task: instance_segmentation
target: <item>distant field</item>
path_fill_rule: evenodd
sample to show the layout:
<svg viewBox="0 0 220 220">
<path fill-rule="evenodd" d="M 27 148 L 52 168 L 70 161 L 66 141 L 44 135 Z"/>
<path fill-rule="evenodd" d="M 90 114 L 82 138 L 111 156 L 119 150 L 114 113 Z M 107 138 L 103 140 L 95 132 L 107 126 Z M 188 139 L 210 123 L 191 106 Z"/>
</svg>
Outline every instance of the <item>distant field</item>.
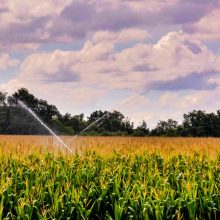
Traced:
<svg viewBox="0 0 220 220">
<path fill-rule="evenodd" d="M 0 136 L 0 218 L 19 219 L 220 219 L 220 139 L 208 138 L 143 138 L 109 137 L 62 137 L 76 154 L 72 155 L 67 151 L 62 149 L 52 137 L 42 136 Z"/>
</svg>

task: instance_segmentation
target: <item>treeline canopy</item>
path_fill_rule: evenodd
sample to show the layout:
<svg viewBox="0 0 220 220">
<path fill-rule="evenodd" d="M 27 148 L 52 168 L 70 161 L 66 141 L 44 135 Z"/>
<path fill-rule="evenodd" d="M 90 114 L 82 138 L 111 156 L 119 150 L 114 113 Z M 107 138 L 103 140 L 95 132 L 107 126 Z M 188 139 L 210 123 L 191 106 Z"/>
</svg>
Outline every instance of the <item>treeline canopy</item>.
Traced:
<svg viewBox="0 0 220 220">
<path fill-rule="evenodd" d="M 79 134 L 84 135 L 102 135 L 109 136 L 107 135 L 142 136 L 181 136 L 204 137 L 220 137 L 220 109 L 215 113 L 207 113 L 201 110 L 193 111 L 183 115 L 183 121 L 180 125 L 176 120 L 169 119 L 166 121 L 159 121 L 156 127 L 151 130 L 147 129 L 147 123 L 143 120 L 138 127 L 134 129 L 134 123 L 132 122 L 119 111 L 115 111 L 111 112 L 98 110 L 93 112 L 89 117 L 85 118 L 84 114 L 74 115 L 67 113 L 63 115 L 59 112 L 56 106 L 49 104 L 46 100 L 38 99 L 25 88 L 21 88 L 11 96 L 7 96 L 7 94 L 0 92 L 0 134 L 48 134 L 48 131 L 24 109 L 19 106 L 18 101 L 19 100 L 26 104 L 42 120 L 52 129 L 58 134 L 71 135 Z M 89 125 L 89 129 L 85 129 L 88 127 Z"/>
</svg>

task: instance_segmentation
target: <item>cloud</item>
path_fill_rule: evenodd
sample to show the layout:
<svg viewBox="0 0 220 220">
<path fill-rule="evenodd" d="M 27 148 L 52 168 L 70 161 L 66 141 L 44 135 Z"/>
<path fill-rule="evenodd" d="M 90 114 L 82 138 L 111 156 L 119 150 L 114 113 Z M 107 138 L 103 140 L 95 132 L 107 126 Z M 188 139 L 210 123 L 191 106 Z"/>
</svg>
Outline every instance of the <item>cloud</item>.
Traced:
<svg viewBox="0 0 220 220">
<path fill-rule="evenodd" d="M 144 98 L 141 98 L 141 102 L 138 103 L 139 97 L 135 100 L 136 106 L 132 106 L 128 107 L 125 105 L 120 105 L 119 109 L 125 114 L 129 116 L 135 123 L 137 126 L 144 118 L 147 122 L 148 126 L 152 128 L 155 127 L 159 120 L 166 120 L 171 118 L 180 122 L 183 120 L 183 114 L 195 110 L 204 110 L 208 112 L 216 112 L 219 108 L 218 104 L 220 101 L 219 93 L 220 89 L 216 88 L 215 90 L 207 90 L 205 91 L 199 90 L 187 92 L 188 91 L 162 91 L 164 92 L 159 91 L 152 93 L 145 94 L 146 101 L 143 103 Z M 140 108 L 137 107 L 139 104 Z M 129 98 L 124 99 L 128 100 Z M 124 102 L 123 100 L 120 102 Z"/>
<path fill-rule="evenodd" d="M 95 43 L 105 42 L 114 44 L 125 43 L 133 41 L 137 41 L 139 42 L 144 41 L 149 37 L 149 33 L 147 31 L 139 29 L 125 29 L 123 30 L 118 32 L 102 31 L 97 32 L 93 35 L 92 40 Z"/>
<path fill-rule="evenodd" d="M 61 82 L 73 82 L 78 81 L 80 80 L 80 76 L 75 72 L 74 67 L 72 61 L 74 58 L 74 53 L 59 51 L 61 50 L 56 50 L 52 53 L 41 53 L 33 54 L 26 58 L 23 62 L 20 67 L 20 73 L 17 80 L 21 81 L 40 82 L 44 83 Z"/>
<path fill-rule="evenodd" d="M 185 94 L 180 92 L 176 93 L 172 92 L 167 92 L 162 95 L 159 99 L 158 104 L 159 107 L 160 105 L 160 110 L 163 109 L 170 108 L 172 113 L 173 114 L 178 113 L 180 117 L 183 113 L 186 113 L 195 109 L 198 109 L 210 111 L 215 111 L 219 108 L 217 104 L 220 100 L 219 95 L 218 95 L 220 91 L 218 87 L 216 90 L 198 91 L 191 92 L 189 93 L 185 93 Z"/>
<path fill-rule="evenodd" d="M 106 40 L 117 43 L 133 40 L 138 40 L 143 41 L 147 36 L 149 32 L 153 33 L 156 29 L 160 30 L 162 26 L 175 26 L 184 27 L 194 31 L 201 29 L 200 27 L 210 28 L 208 22 L 210 19 L 216 23 L 216 27 L 218 27 L 217 21 L 213 20 L 219 12 L 215 12 L 219 7 L 219 2 L 214 0 L 212 1 L 205 1 L 201 0 L 196 2 L 179 0 L 165 1 L 150 1 L 146 0 L 140 1 L 101 0 L 80 0 L 76 1 L 70 0 L 65 0 L 47 1 L 41 0 L 37 1 L 31 0 L 27 2 L 20 0 L 15 1 L 11 0 L 2 0 L 0 8 L 0 47 L 7 49 L 36 49 L 41 45 L 50 42 L 72 42 L 78 39 L 83 39 L 97 32 L 93 40 Z"/>
<path fill-rule="evenodd" d="M 49 29 L 53 23 L 54 19 L 59 16 L 63 9 L 70 4 L 73 0 L 66 0 L 62 1 L 58 0 L 54 1 L 47 1 L 41 0 L 37 1 L 31 0 L 27 2 L 20 0 L 15 1 L 11 0 L 4 0 L 1 2 L 0 27 L 0 46 L 6 50 L 13 49 L 35 49 L 42 43 L 46 42 L 50 39 L 52 40 Z"/>
<path fill-rule="evenodd" d="M 220 38 L 220 25 L 219 21 L 220 17 L 220 11 L 219 6 L 217 9 L 210 12 L 205 16 L 195 23 L 183 26 L 183 30 L 191 34 L 201 40 L 219 40 Z"/>
<path fill-rule="evenodd" d="M 220 65 L 220 57 L 209 49 L 201 42 L 182 32 L 171 32 L 164 36 L 156 43 L 152 45 L 142 44 L 138 44 L 131 48 L 123 50 L 121 53 L 116 54 L 117 59 L 124 68 L 123 71 L 133 72 L 137 80 L 142 82 L 139 88 L 144 91 L 146 90 L 157 89 L 159 90 L 164 89 L 173 90 L 174 88 L 179 89 L 211 89 L 213 85 L 209 85 L 209 82 L 204 82 L 215 75 L 219 75 Z"/>
<path fill-rule="evenodd" d="M 209 1 L 209 0 L 185 1 L 179 0 L 181 1 L 176 1 L 176 4 L 174 4 L 170 7 L 167 7 L 162 14 L 170 19 L 170 23 L 174 24 L 178 24 L 182 25 L 196 22 L 208 13 L 214 9 L 219 6 L 218 1 L 219 0 Z"/>
<path fill-rule="evenodd" d="M 213 90 L 217 88 L 218 86 L 219 85 L 215 82 L 209 82 L 207 79 L 214 76 L 219 76 L 220 74 L 219 72 L 207 71 L 209 72 L 195 73 L 191 73 L 187 76 L 185 77 L 181 77 L 174 80 L 168 81 L 161 81 L 156 82 L 151 85 L 151 89 L 158 90 L 176 91 L 181 90 Z"/>
<path fill-rule="evenodd" d="M 0 53 L 0 71 L 6 70 L 8 68 L 17 66 L 19 63 L 19 61 L 15 59 L 10 58 L 10 55 L 6 53 L 2 53 L 1 55 Z"/>
<path fill-rule="evenodd" d="M 18 88 L 23 86 L 35 92 L 40 98 L 44 94 L 45 98 L 54 103 L 58 103 L 59 107 L 65 110 L 77 109 L 84 108 L 81 110 L 94 108 L 91 111 L 100 107 L 99 102 L 102 106 L 108 106 L 109 98 L 114 100 L 112 105 L 130 116 L 136 117 L 135 113 L 140 113 L 150 120 L 152 124 L 160 119 L 166 119 L 167 116 L 179 119 L 183 112 L 195 108 L 203 107 L 209 105 L 210 108 L 216 105 L 217 95 L 219 91 L 220 83 L 220 56 L 209 49 L 200 41 L 183 32 L 169 32 L 155 43 L 138 43 L 122 50 L 118 51 L 113 42 L 102 40 L 95 42 L 88 40 L 80 50 L 70 51 L 56 50 L 51 52 L 37 53 L 28 56 L 21 64 L 17 77 L 3 86 L 11 92 Z M 113 95 L 112 90 L 115 94 L 122 92 L 124 97 Z"/>
<path fill-rule="evenodd" d="M 126 98 L 120 101 L 120 103 L 118 105 L 119 109 L 120 107 L 124 108 L 128 108 L 131 112 L 132 109 L 132 111 L 142 108 L 142 109 L 146 109 L 149 104 L 149 100 L 143 95 L 139 95 L 139 94 L 137 95 L 133 95 Z"/>
<path fill-rule="evenodd" d="M 86 36 L 88 32 L 106 31 L 117 32 L 124 29 L 142 27 L 153 27 L 163 25 L 182 25 L 188 23 L 193 23 L 198 21 L 202 17 L 218 6 L 216 1 L 207 2 L 203 1 L 192 2 L 192 1 L 150 1 L 145 0 L 141 1 L 115 1 L 103 0 L 102 2 L 95 0 L 91 1 L 87 0 L 85 1 L 73 1 L 72 4 L 65 8 L 55 24 L 59 24 L 52 29 L 54 36 L 60 32 L 66 32 L 67 35 L 74 37 L 82 37 Z"/>
<path fill-rule="evenodd" d="M 114 44 L 106 41 L 101 41 L 94 43 L 90 41 L 85 42 L 83 48 L 77 51 L 70 51 L 56 50 L 52 52 L 32 54 L 23 61 L 20 67 L 20 72 L 16 80 L 22 81 L 43 82 L 72 82 L 85 85 L 94 85 L 95 87 L 111 89 L 129 89 L 135 91 L 166 90 L 179 90 L 183 89 L 202 90 L 213 89 L 219 85 L 218 82 L 212 82 L 206 80 L 218 76 L 220 71 L 220 57 L 211 51 L 201 42 L 182 32 L 171 32 L 161 38 L 157 43 L 153 44 L 139 43 L 131 47 L 118 52 L 115 48 Z"/>
<path fill-rule="evenodd" d="M 61 111 L 78 112 L 90 111 L 113 104 L 137 122 L 144 118 L 153 124 L 159 120 L 168 118 L 181 119 L 181 114 L 195 108 L 214 109 L 219 100 L 220 84 L 220 56 L 205 45 L 216 46 L 220 36 L 219 29 L 220 7 L 219 0 L 199 0 L 195 1 L 185 0 L 153 0 L 59 0 L 49 1 L 41 0 L 30 0 L 26 3 L 22 0 L 2 0 L 0 7 L 0 47 L 2 51 L 0 55 L 0 71 L 8 70 L 12 67 L 17 67 L 17 73 L 11 81 L 0 86 L 11 93 L 18 88 L 26 87 L 37 96 L 47 99 L 52 103 L 57 104 Z M 79 40 L 84 44 L 82 48 L 77 50 L 71 50 L 74 41 Z M 21 62 L 11 57 L 24 57 Z M 67 50 L 50 48 L 62 48 L 71 47 Z M 28 53 L 24 52 L 28 48 Z"/>
</svg>

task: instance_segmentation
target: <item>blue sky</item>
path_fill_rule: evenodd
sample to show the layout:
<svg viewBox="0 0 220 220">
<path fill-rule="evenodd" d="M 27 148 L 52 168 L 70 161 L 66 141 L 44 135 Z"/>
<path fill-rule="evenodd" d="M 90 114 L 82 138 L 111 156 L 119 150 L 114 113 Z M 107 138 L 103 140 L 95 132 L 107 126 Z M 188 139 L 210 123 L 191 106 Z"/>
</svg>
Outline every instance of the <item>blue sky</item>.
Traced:
<svg viewBox="0 0 220 220">
<path fill-rule="evenodd" d="M 38 0 L 30 0 L 26 2 L 22 0 L 2 0 L 0 7 L 0 89 L 10 94 L 22 87 L 26 87 L 32 93 L 40 98 L 46 99 L 51 103 L 56 105 L 62 113 L 68 112 L 72 114 L 77 114 L 83 112 L 87 115 L 97 109 L 109 110 L 116 109 L 121 111 L 137 124 L 145 119 L 151 128 L 160 120 L 171 118 L 181 121 L 183 113 L 196 109 L 202 109 L 208 111 L 215 111 L 219 109 L 220 61 L 219 51 L 220 47 L 220 0 L 197 0 L 193 1 L 171 0 L 136 0 L 58 0 L 54 1 Z"/>
</svg>

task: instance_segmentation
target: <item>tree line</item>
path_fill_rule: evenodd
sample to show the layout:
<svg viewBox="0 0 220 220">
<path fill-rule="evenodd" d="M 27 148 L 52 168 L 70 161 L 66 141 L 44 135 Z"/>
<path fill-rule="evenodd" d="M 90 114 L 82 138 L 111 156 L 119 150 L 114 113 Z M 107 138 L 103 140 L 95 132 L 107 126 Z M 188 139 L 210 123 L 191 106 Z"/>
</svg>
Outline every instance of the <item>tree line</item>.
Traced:
<svg viewBox="0 0 220 220">
<path fill-rule="evenodd" d="M 33 111 L 53 130 L 58 134 L 67 135 L 90 135 L 113 136 L 172 136 L 195 137 L 220 137 L 220 109 L 215 113 L 206 113 L 205 111 L 195 110 L 183 115 L 183 120 L 180 124 L 176 121 L 172 119 L 168 119 L 167 121 L 159 121 L 155 128 L 149 129 L 146 122 L 143 120 L 135 129 L 134 124 L 130 119 L 118 111 L 111 112 L 98 110 L 93 112 L 86 118 L 84 114 L 74 115 L 67 113 L 63 115 L 59 112 L 56 106 L 50 104 L 45 100 L 37 98 L 26 89 L 25 88 L 21 88 L 9 97 L 6 93 L 0 92 L 0 134 L 15 134 L 38 135 L 48 134 L 48 131 L 36 120 L 22 108 L 18 105 L 18 99 L 24 103 Z"/>
</svg>

